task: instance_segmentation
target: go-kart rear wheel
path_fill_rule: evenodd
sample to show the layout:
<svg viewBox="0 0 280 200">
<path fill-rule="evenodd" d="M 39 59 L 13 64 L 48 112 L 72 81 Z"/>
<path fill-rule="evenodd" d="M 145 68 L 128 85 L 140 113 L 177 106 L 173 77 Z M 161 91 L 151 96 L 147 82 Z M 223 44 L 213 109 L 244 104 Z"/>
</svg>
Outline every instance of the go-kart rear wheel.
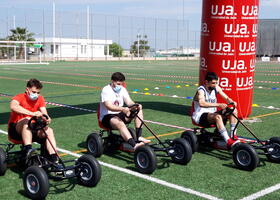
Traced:
<svg viewBox="0 0 280 200">
<path fill-rule="evenodd" d="M 78 179 L 80 184 L 89 187 L 95 187 L 100 180 L 101 176 L 101 169 L 100 165 L 96 159 L 91 155 L 84 155 L 80 157 L 77 162 L 81 165 L 80 166 L 77 170 L 78 174 Z"/>
<path fill-rule="evenodd" d="M 153 149 L 149 146 L 141 146 L 137 148 L 134 154 L 134 160 L 135 166 L 138 170 L 140 173 L 151 174 L 153 173 L 157 166 L 157 161 L 156 156 Z"/>
<path fill-rule="evenodd" d="M 270 154 L 266 155 L 269 161 L 273 162 L 280 163 L 280 137 L 273 137 L 269 139 L 268 145 L 271 145 L 271 149 L 268 149 L 269 153 Z"/>
<path fill-rule="evenodd" d="M 88 135 L 86 143 L 87 144 L 87 148 L 88 152 L 94 156 L 95 157 L 100 157 L 103 153 L 104 149 L 102 139 L 99 134 L 95 133 L 90 133 L 92 134 Z"/>
<path fill-rule="evenodd" d="M 0 176 L 6 175 L 5 174 L 5 173 L 7 169 L 6 154 L 7 153 L 3 150 L 4 149 L 0 147 Z"/>
<path fill-rule="evenodd" d="M 187 140 L 191 146 L 192 149 L 192 153 L 194 153 L 198 151 L 199 143 L 198 145 L 198 140 L 196 134 L 192 131 L 188 130 L 184 132 L 183 132 L 181 136 L 181 138 L 183 138 Z"/>
<path fill-rule="evenodd" d="M 172 148 L 175 151 L 172 154 L 171 159 L 172 157 L 173 162 L 180 164 L 185 165 L 191 160 L 192 156 L 192 149 L 188 141 L 182 138 L 176 138 L 174 141 L 173 139 Z"/>
<path fill-rule="evenodd" d="M 44 199 L 47 195 L 49 191 L 49 181 L 48 177 L 46 173 L 42 168 L 35 166 L 31 166 L 25 170 L 23 178 L 23 183 L 25 191 L 28 197 L 29 197 L 32 199 Z"/>
<path fill-rule="evenodd" d="M 238 168 L 248 171 L 252 171 L 256 168 L 259 163 L 259 157 L 257 153 L 254 148 L 250 145 L 245 143 L 238 143 L 240 144 L 236 144 L 233 149 L 233 158 L 234 162 Z"/>
</svg>

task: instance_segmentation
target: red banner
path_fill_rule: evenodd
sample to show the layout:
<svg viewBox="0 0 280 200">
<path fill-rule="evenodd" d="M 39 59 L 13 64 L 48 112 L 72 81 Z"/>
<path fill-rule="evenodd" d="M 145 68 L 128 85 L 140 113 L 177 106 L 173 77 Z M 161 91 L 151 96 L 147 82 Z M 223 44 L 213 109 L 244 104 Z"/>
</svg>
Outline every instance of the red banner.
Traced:
<svg viewBox="0 0 280 200">
<path fill-rule="evenodd" d="M 258 28 L 259 0 L 222 0 L 203 0 L 203 8 L 201 32 L 200 75 L 200 84 L 203 84 L 205 75 L 209 71 L 215 72 L 219 77 L 219 84 L 222 88 L 224 92 L 238 104 L 238 116 L 241 118 L 246 118 L 251 114 L 252 108 L 254 77 L 256 54 L 256 43 Z M 222 101 L 219 97 L 218 102 Z"/>
</svg>

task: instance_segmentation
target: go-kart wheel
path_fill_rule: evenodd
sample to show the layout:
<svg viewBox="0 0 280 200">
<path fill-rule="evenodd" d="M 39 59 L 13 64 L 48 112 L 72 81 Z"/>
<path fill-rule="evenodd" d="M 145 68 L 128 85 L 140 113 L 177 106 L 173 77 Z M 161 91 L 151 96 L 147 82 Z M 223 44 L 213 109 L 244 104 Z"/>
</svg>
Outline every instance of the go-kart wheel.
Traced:
<svg viewBox="0 0 280 200">
<path fill-rule="evenodd" d="M 156 156 L 153 149 L 149 146 L 141 146 L 137 148 L 134 154 L 134 160 L 135 166 L 138 170 L 141 173 L 148 174 L 152 174 L 156 168 L 157 166 L 157 161 Z"/>
<path fill-rule="evenodd" d="M 80 157 L 77 162 L 81 165 L 80 166 L 78 169 L 78 179 L 80 184 L 89 187 L 95 187 L 100 180 L 101 176 L 101 169 L 100 165 L 96 159 L 91 155 L 84 155 Z"/>
<path fill-rule="evenodd" d="M 199 143 L 198 145 L 198 140 L 196 134 L 192 131 L 186 130 L 188 131 L 183 132 L 181 136 L 181 138 L 183 138 L 187 140 L 191 146 L 192 150 L 192 153 L 194 153 L 198 151 Z"/>
<path fill-rule="evenodd" d="M 87 148 L 88 152 L 94 156 L 95 157 L 100 157 L 103 153 L 104 149 L 102 139 L 99 134 L 95 133 L 91 133 L 87 138 Z"/>
<path fill-rule="evenodd" d="M 174 152 L 172 152 L 172 156 L 171 157 L 173 161 L 174 162 L 180 164 L 185 165 L 191 160 L 192 156 L 192 150 L 191 146 L 188 141 L 182 138 L 175 138 L 177 139 L 173 140 L 172 146 L 172 150 L 174 150 Z"/>
<path fill-rule="evenodd" d="M 273 162 L 280 163 L 280 137 L 273 137 L 269 139 L 268 145 L 271 145 L 271 148 L 268 149 L 269 153 L 270 154 L 266 155 L 269 161 Z"/>
<path fill-rule="evenodd" d="M 128 127 L 128 129 L 133 139 L 136 141 L 139 139 L 137 138 L 135 129 L 133 128 Z"/>
<path fill-rule="evenodd" d="M 240 144 L 236 144 L 233 148 L 233 158 L 235 165 L 239 168 L 243 170 L 249 171 L 253 171 L 257 166 L 259 163 L 259 157 L 257 153 L 254 148 L 250 145 L 245 143 L 238 143 Z"/>
<path fill-rule="evenodd" d="M 0 176 L 3 176 L 5 173 L 7 169 L 6 154 L 6 153 L 0 146 Z"/>
<path fill-rule="evenodd" d="M 27 195 L 29 197 L 32 199 L 44 199 L 47 195 L 49 191 L 49 181 L 48 177 L 46 173 L 42 168 L 36 166 L 32 166 L 28 168 L 27 168 L 25 172 L 24 171 L 23 182 L 24 188 Z"/>
</svg>

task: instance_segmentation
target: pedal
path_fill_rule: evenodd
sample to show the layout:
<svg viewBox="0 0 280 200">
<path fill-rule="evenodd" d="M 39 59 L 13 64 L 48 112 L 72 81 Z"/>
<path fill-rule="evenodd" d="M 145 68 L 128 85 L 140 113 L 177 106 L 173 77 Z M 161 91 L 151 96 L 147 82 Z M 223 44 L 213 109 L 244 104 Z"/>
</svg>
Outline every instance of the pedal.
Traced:
<svg viewBox="0 0 280 200">
<path fill-rule="evenodd" d="M 121 151 L 128 152 L 134 152 L 134 148 L 129 144 L 127 142 L 123 142 L 120 146 L 121 147 L 119 147 Z"/>
</svg>

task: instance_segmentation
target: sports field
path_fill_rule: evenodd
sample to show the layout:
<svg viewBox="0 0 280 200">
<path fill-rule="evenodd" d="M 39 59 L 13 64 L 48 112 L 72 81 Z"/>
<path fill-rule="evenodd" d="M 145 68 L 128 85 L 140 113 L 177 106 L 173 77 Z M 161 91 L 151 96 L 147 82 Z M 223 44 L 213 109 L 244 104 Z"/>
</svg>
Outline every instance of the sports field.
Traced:
<svg viewBox="0 0 280 200">
<path fill-rule="evenodd" d="M 193 95 L 196 91 L 198 80 L 198 61 L 134 61 L 120 62 L 58 62 L 47 65 L 0 65 L 0 128 L 2 133 L 7 132 L 7 123 L 9 116 L 9 103 L 12 96 L 24 92 L 26 81 L 31 78 L 36 78 L 42 81 L 44 86 L 42 93 L 48 103 L 48 111 L 53 120 L 51 126 L 54 130 L 59 148 L 70 151 L 77 154 L 67 155 L 63 154 L 63 159 L 72 158 L 85 152 L 85 141 L 88 134 L 99 129 L 97 122 L 96 114 L 101 88 L 110 82 L 110 77 L 113 72 L 120 71 L 126 75 L 127 88 L 133 100 L 143 105 L 145 118 L 149 120 L 148 125 L 163 139 L 180 137 L 181 132 L 188 128 L 194 128 L 188 115 Z M 134 199 L 239 199 L 246 197 L 253 199 L 260 196 L 260 199 L 279 199 L 280 191 L 279 164 L 268 162 L 265 157 L 261 157 L 260 165 L 253 172 L 241 171 L 235 167 L 230 152 L 214 150 L 195 152 L 191 161 L 187 166 L 173 164 L 170 159 L 158 159 L 158 168 L 151 176 L 141 175 L 135 170 L 132 155 L 118 151 L 111 155 L 104 155 L 98 159 L 102 165 L 102 175 L 101 180 L 97 186 L 93 188 L 82 187 L 72 180 L 68 180 L 60 182 L 50 181 L 51 185 L 47 199 Z M 280 136 L 280 99 L 280 63 L 257 63 L 255 77 L 254 103 L 252 115 L 245 123 L 259 136 L 263 139 L 268 139 L 273 136 Z M 0 199 L 25 199 L 21 177 L 23 172 L 12 166 L 0 180 Z M 8 143 L 6 134 L 0 134 L 0 143 Z M 237 135 L 249 136 L 245 129 L 240 128 Z M 144 129 L 144 137 L 150 137 L 148 131 Z"/>
</svg>

